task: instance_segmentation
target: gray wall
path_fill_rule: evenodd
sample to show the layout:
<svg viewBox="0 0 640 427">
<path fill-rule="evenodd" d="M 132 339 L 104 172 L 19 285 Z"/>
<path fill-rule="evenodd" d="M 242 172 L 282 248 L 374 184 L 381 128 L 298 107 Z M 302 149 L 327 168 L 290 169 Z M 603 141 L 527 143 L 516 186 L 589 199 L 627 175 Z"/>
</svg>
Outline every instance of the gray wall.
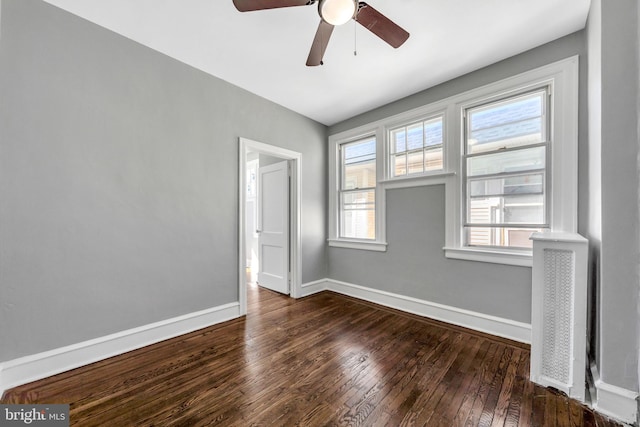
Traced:
<svg viewBox="0 0 640 427">
<path fill-rule="evenodd" d="M 350 249 L 332 248 L 328 250 L 329 274 L 332 279 L 345 281 L 491 315 L 523 322 L 530 322 L 531 310 L 531 268 L 446 259 L 442 250 L 445 243 L 444 190 L 440 186 L 387 191 L 387 238 L 390 246 L 385 254 Z M 578 32 L 532 50 L 403 99 L 330 127 L 329 134 L 334 134 L 452 96 L 576 54 L 581 55 L 581 79 L 586 82 L 585 43 L 584 32 Z M 582 97 L 580 103 L 581 126 L 579 131 L 580 157 L 579 178 L 586 176 L 586 164 L 582 160 L 586 143 L 586 99 Z M 581 184 L 580 195 L 584 195 L 588 189 Z M 585 94 L 586 83 L 582 83 L 582 93 Z"/>
<path fill-rule="evenodd" d="M 600 126 L 590 128 L 590 138 L 594 156 L 600 159 L 600 185 L 594 184 L 593 192 L 600 191 L 601 241 L 599 247 L 600 257 L 593 267 L 600 270 L 598 288 L 597 360 L 601 377 L 604 382 L 632 390 L 638 391 L 638 294 L 640 282 L 639 266 L 640 254 L 640 213 L 638 209 L 638 100 L 639 86 L 638 55 L 638 2 L 633 0 L 607 1 L 596 0 L 592 5 L 592 15 L 589 27 L 589 50 L 597 56 L 590 65 L 589 90 L 596 93 L 589 98 L 589 116 Z M 593 211 L 598 209 L 597 198 L 591 205 Z"/>
<path fill-rule="evenodd" d="M 531 301 L 530 277 L 531 269 L 476 262 L 462 262 L 444 257 L 445 190 L 443 185 L 433 186 L 387 190 L 387 236 L 388 246 L 386 252 L 375 252 L 338 248 L 331 248 L 329 252 L 331 278 L 394 293 L 521 321 L 528 322 L 530 309 L 523 310 L 521 301 Z"/>
<path fill-rule="evenodd" d="M 238 242 L 238 137 L 244 137 L 301 152 L 303 165 L 302 187 L 302 277 L 305 282 L 327 277 L 325 251 L 326 127 L 40 1 L 36 0 L 3 0 L 0 53 L 0 347 L 0 362 L 238 300 L 237 288 Z"/>
</svg>

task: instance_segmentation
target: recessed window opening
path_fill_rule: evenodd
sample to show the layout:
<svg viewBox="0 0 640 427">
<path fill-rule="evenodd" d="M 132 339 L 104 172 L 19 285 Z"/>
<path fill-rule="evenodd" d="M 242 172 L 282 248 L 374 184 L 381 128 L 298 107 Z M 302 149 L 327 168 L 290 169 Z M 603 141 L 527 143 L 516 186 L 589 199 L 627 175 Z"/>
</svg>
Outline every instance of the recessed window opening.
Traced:
<svg viewBox="0 0 640 427">
<path fill-rule="evenodd" d="M 352 142 L 340 144 L 340 160 L 341 164 L 340 173 L 339 198 L 340 211 L 339 218 L 339 236 L 342 238 L 372 240 L 376 239 L 376 177 L 376 137 L 369 137 Z"/>
<path fill-rule="evenodd" d="M 439 116 L 422 121 L 394 128 L 389 133 L 389 169 L 391 177 L 398 177 L 424 173 L 443 169 L 443 117 Z"/>
<path fill-rule="evenodd" d="M 549 228 L 550 184 L 549 161 L 551 148 L 549 118 L 549 89 L 545 87 L 534 91 L 464 109 L 464 124 L 463 189 L 465 196 L 463 200 L 465 220 L 463 225 L 465 246 L 490 247 L 517 249 L 531 249 L 530 234 Z"/>
</svg>

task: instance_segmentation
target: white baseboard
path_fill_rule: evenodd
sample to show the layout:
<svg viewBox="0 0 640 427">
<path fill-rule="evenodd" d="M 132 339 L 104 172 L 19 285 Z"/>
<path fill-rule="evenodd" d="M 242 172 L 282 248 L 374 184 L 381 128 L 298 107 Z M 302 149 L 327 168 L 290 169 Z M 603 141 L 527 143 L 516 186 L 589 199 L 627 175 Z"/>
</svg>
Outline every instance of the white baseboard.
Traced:
<svg viewBox="0 0 640 427">
<path fill-rule="evenodd" d="M 305 283 L 301 285 L 302 293 L 301 297 L 308 296 L 329 289 L 329 279 L 322 279 L 311 282 Z"/>
<path fill-rule="evenodd" d="M 0 363 L 0 396 L 8 389 L 44 378 L 149 345 L 219 323 L 240 317 L 239 303 L 235 302 L 135 328 L 79 343 L 24 357 Z"/>
<path fill-rule="evenodd" d="M 592 396 L 592 407 L 597 411 L 605 415 L 622 422 L 635 425 L 637 421 L 637 403 L 638 393 L 613 385 L 603 382 L 601 379 L 596 365 L 592 362 L 591 368 L 595 389 L 595 396 Z"/>
<path fill-rule="evenodd" d="M 518 322 L 508 319 L 493 316 L 406 296 L 330 279 L 323 279 L 302 285 L 303 295 L 310 295 L 324 290 L 328 290 L 414 314 L 502 337 L 525 343 L 531 343 L 531 325 L 526 323 Z"/>
</svg>

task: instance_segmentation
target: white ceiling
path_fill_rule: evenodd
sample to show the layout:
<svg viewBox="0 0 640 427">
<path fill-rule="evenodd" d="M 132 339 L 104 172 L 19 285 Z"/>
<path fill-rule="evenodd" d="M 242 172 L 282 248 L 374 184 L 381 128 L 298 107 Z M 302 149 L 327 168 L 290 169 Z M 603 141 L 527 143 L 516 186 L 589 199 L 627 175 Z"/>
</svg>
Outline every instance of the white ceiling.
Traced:
<svg viewBox="0 0 640 427">
<path fill-rule="evenodd" d="M 412 34 L 404 45 L 395 50 L 353 21 L 335 28 L 324 59 L 324 66 L 306 67 L 305 63 L 319 20 L 316 5 L 240 13 L 234 7 L 231 0 L 44 0 L 156 50 L 327 125 L 331 125 L 359 114 L 584 28 L 591 0 L 367 0 L 371 5 Z M 354 32 L 358 55 L 354 56 Z"/>
</svg>

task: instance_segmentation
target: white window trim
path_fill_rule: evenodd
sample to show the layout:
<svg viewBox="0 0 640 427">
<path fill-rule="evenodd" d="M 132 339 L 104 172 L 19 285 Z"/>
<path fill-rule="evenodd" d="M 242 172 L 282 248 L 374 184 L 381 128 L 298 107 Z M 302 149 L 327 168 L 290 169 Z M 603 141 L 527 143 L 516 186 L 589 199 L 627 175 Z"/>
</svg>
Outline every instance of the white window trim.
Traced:
<svg viewBox="0 0 640 427">
<path fill-rule="evenodd" d="M 443 248 L 446 258 L 531 267 L 532 263 L 531 251 L 468 247 L 463 247 L 461 162 L 463 125 L 462 111 L 472 105 L 504 97 L 529 88 L 550 85 L 553 95 L 551 107 L 553 116 L 551 134 L 552 141 L 563 141 L 552 146 L 550 174 L 553 181 L 550 211 L 551 231 L 575 233 L 577 229 L 577 194 L 578 108 L 578 55 L 417 108 L 346 131 L 329 136 L 329 246 L 380 251 L 385 251 L 387 246 L 385 224 L 386 190 L 440 184 L 445 184 L 445 244 Z M 339 162 L 338 145 L 372 135 L 376 136 L 376 163 L 378 182 L 376 188 L 376 241 L 366 241 L 338 238 L 338 187 L 337 166 Z M 425 119 L 441 113 L 444 118 L 443 151 L 444 161 L 442 170 L 389 178 L 389 155 L 388 136 L 391 129 L 413 121 Z"/>
<path fill-rule="evenodd" d="M 437 171 L 437 173 L 422 174 L 418 174 L 406 177 L 398 178 L 398 177 L 381 181 L 380 184 L 387 190 L 389 189 L 406 188 L 442 184 L 446 184 L 449 180 L 449 178 L 454 176 L 457 173 L 449 171 L 450 172 Z"/>
<path fill-rule="evenodd" d="M 449 154 L 446 149 L 449 136 L 447 132 L 451 127 L 447 123 L 449 118 L 448 109 L 444 102 L 438 102 L 394 116 L 386 121 L 382 125 L 384 132 L 384 137 L 383 152 L 381 153 L 384 157 L 384 172 L 381 183 L 392 182 L 400 180 L 410 180 L 420 178 L 438 177 L 444 174 L 447 170 Z M 442 144 L 443 166 L 442 170 L 435 170 L 398 176 L 393 176 L 390 143 L 390 134 L 392 130 L 418 122 L 435 118 L 441 116 L 443 123 L 443 140 Z"/>
<path fill-rule="evenodd" d="M 444 101 L 440 101 L 417 108 L 349 130 L 329 136 L 329 200 L 328 207 L 329 237 L 328 246 L 377 251 L 386 251 L 387 247 L 386 236 L 386 190 L 394 188 L 405 188 L 418 186 L 442 184 L 449 182 L 454 173 L 450 167 L 455 158 L 450 151 L 451 144 L 446 143 L 451 140 L 453 127 L 447 124 L 447 118 L 451 116 L 453 105 Z M 342 144 L 374 135 L 376 139 L 376 173 L 377 177 L 376 196 L 376 241 L 368 241 L 340 238 L 338 234 L 338 203 L 339 191 L 338 166 L 340 162 L 338 147 Z M 443 169 L 439 171 L 430 171 L 420 174 L 389 178 L 389 156 L 388 135 L 391 129 L 415 121 L 422 120 L 442 114 L 444 120 L 443 143 Z"/>
<path fill-rule="evenodd" d="M 341 163 L 339 149 L 340 145 L 373 136 L 376 140 L 376 178 L 378 182 L 379 172 L 384 168 L 380 154 L 383 137 L 379 128 L 369 125 L 338 134 L 329 137 L 329 235 L 328 246 L 356 249 L 378 251 L 386 251 L 385 210 L 385 193 L 380 185 L 376 182 L 375 195 L 375 227 L 376 239 L 372 240 L 343 238 L 339 237 L 339 184 L 339 167 Z"/>
<path fill-rule="evenodd" d="M 447 215 L 445 257 L 450 258 L 531 267 L 532 263 L 532 250 L 516 250 L 468 247 L 463 246 L 462 207 L 463 184 L 460 178 L 462 165 L 461 158 L 464 126 L 463 111 L 473 105 L 501 98 L 526 90 L 548 85 L 552 94 L 551 102 L 552 126 L 550 130 L 552 143 L 550 173 L 552 181 L 551 205 L 549 209 L 551 230 L 574 233 L 577 229 L 577 161 L 578 137 L 578 56 L 574 56 L 465 93 L 450 99 L 455 105 L 455 126 L 456 143 L 452 144 L 457 151 L 458 164 L 456 166 L 455 190 L 446 192 L 446 203 Z"/>
</svg>

